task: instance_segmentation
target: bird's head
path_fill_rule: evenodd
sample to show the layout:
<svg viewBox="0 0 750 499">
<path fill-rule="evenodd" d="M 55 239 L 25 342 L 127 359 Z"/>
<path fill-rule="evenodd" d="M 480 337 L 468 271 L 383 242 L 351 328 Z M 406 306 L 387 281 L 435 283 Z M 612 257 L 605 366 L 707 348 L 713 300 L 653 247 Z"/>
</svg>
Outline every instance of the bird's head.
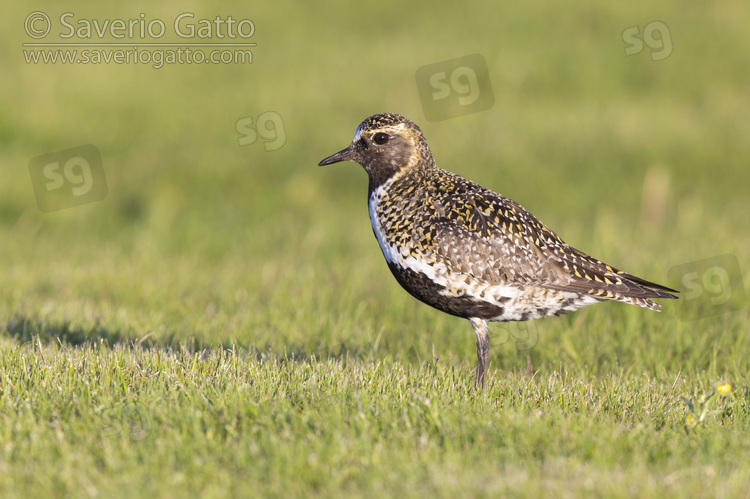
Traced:
<svg viewBox="0 0 750 499">
<path fill-rule="evenodd" d="M 346 148 L 322 160 L 318 166 L 322 166 L 344 161 L 353 161 L 359 163 L 369 175 L 371 188 L 380 185 L 398 173 L 418 165 L 427 166 L 434 164 L 431 152 L 419 127 L 403 116 L 391 113 L 383 113 L 368 117 L 357 127 L 351 144 Z"/>
</svg>

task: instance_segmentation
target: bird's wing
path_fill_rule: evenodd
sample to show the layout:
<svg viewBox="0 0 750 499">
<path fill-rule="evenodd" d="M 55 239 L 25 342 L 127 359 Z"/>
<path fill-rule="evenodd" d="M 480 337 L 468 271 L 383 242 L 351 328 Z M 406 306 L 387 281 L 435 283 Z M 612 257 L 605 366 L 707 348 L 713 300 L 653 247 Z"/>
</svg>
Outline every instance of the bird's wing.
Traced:
<svg viewBox="0 0 750 499">
<path fill-rule="evenodd" d="M 674 297 L 667 292 L 672 290 L 625 273 L 589 256 L 567 244 L 523 207 L 511 200 L 474 184 L 477 188 L 459 194 L 438 197 L 435 203 L 435 216 L 430 223 L 434 226 L 436 258 L 454 271 L 470 274 L 485 281 L 500 284 L 528 285 L 584 293 L 603 298 L 611 298 L 616 295 L 640 298 Z"/>
</svg>

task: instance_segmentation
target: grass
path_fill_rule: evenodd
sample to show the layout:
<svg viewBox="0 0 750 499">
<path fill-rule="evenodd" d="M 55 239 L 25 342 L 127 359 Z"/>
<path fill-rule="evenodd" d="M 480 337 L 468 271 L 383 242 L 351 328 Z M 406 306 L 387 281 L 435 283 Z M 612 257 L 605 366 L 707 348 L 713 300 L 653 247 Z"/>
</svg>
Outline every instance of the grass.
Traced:
<svg viewBox="0 0 750 499">
<path fill-rule="evenodd" d="M 22 61 L 23 19 L 38 6 L 14 4 L 0 22 L 0 59 L 9 75 L 0 87 L 0 496 L 166 496 L 480 496 L 737 497 L 750 495 L 748 417 L 750 340 L 745 284 L 750 277 L 747 187 L 750 183 L 748 69 L 742 50 L 750 44 L 748 7 L 740 1 L 691 7 L 669 3 L 500 6 L 481 2 L 429 10 L 376 4 L 351 13 L 331 5 L 289 7 L 231 4 L 219 11 L 195 7 L 196 18 L 232 15 L 254 19 L 256 29 L 253 65 L 168 66 L 158 70 L 142 65 L 27 65 Z M 680 302 L 665 302 L 662 314 L 608 302 L 566 316 L 521 324 L 491 325 L 492 347 L 487 390 L 473 390 L 474 339 L 468 322 L 441 314 L 413 300 L 390 278 L 371 232 L 365 206 L 366 174 L 355 164 L 316 168 L 317 161 L 345 146 L 361 119 L 380 111 L 402 112 L 422 126 L 439 164 L 518 200 L 573 245 L 628 272 L 684 290 Z M 49 213 L 39 211 L 29 177 L 28 161 L 35 156 L 90 142 L 101 150 L 109 191 L 103 201 Z M 488 62 L 496 104 L 488 111 L 434 123 L 425 120 L 413 75 L 418 67 L 480 52 Z M 654 63 L 647 52 L 625 57 L 622 30 L 656 20 L 668 24 L 675 53 Z M 281 116 L 287 139 L 282 148 L 267 152 L 260 142 L 239 147 L 236 122 L 269 111 Z M 175 18 L 186 6 L 168 4 L 68 8 L 77 18 Z M 733 386 L 731 397 L 719 397 L 703 422 L 685 431 L 686 398 L 696 401 L 723 378 Z M 662 196 L 663 212 L 644 201 L 644 191 Z M 701 296 L 692 296 L 684 280 L 700 283 Z"/>
<path fill-rule="evenodd" d="M 439 496 L 592 492 L 612 496 L 663 494 L 684 495 L 707 489 L 735 495 L 747 490 L 746 469 L 737 459 L 748 446 L 746 409 L 723 414 L 687 435 L 679 423 L 685 412 L 678 395 L 706 388 L 698 377 L 655 378 L 618 372 L 594 377 L 586 372 L 513 373 L 492 377 L 486 392 L 476 392 L 465 368 L 444 362 L 425 362 L 419 366 L 390 362 L 357 362 L 350 359 L 284 358 L 221 348 L 203 349 L 90 344 L 80 347 L 30 344 L 7 348 L 3 360 L 4 414 L 15 423 L 3 425 L 4 460 L 19 467 L 2 479 L 6 490 L 30 490 L 47 495 L 63 492 L 96 495 L 172 495 L 182 491 L 212 495 L 334 495 L 371 493 Z"/>
</svg>

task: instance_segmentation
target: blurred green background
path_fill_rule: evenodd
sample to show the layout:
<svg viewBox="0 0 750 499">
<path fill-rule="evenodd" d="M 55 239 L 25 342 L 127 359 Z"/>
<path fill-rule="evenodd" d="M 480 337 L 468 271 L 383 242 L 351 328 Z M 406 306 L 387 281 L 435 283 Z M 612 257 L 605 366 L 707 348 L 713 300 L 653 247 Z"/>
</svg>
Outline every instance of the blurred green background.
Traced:
<svg viewBox="0 0 750 499">
<path fill-rule="evenodd" d="M 134 3 L 112 6 L 79 3 L 42 9 L 55 25 L 45 41 L 59 42 L 59 15 L 72 11 L 71 20 L 162 19 L 168 30 L 162 41 L 177 41 L 170 24 L 180 13 L 194 12 L 194 19 L 251 19 L 255 26 L 252 64 L 175 64 L 156 69 L 149 64 L 27 64 L 22 44 L 35 41 L 24 32 L 24 19 L 39 5 L 20 1 L 3 8 L 0 57 L 4 75 L 0 83 L 0 323 L 19 341 L 36 333 L 49 340 L 143 340 L 148 344 L 170 345 L 189 340 L 207 346 L 236 344 L 273 352 L 420 359 L 452 354 L 472 364 L 474 343 L 468 325 L 416 303 L 391 280 L 372 234 L 366 210 L 367 176 L 357 164 L 316 167 L 318 160 L 348 145 L 356 126 L 368 115 L 385 111 L 403 114 L 422 126 L 439 166 L 466 176 L 520 202 L 572 245 L 632 273 L 666 284 L 670 267 L 727 253 L 737 256 L 741 272 L 747 273 L 750 109 L 749 8 L 747 2 L 641 2 L 621 4 L 581 1 L 557 5 L 535 2 L 513 5 L 493 2 L 445 3 L 230 3 L 209 7 L 193 2 Z M 28 165 L 32 157 L 91 143 L 100 151 L 109 190 L 105 200 L 45 214 L 37 206 Z M 436 122 L 426 121 L 414 75 L 419 67 L 476 53 L 487 61 L 495 102 L 489 110 Z M 541 323 L 540 344 L 533 352 L 541 362 L 580 355 L 591 339 L 570 333 L 569 346 L 561 350 L 555 337 L 581 318 Z M 641 31 L 655 20 L 666 24 L 673 52 L 663 60 L 652 60 L 652 47 L 628 57 L 623 31 L 635 26 Z M 267 152 L 263 140 L 241 146 L 237 122 L 273 111 L 283 122 L 284 146 Z M 646 354 L 625 345 L 624 359 L 654 367 L 678 368 L 684 342 L 703 342 L 700 322 L 682 325 L 681 333 L 695 339 L 658 339 L 672 355 L 650 365 Z M 646 311 L 608 306 L 587 317 L 631 318 Z M 495 365 L 512 369 L 520 361 L 495 350 Z M 658 322 L 675 323 L 674 304 L 669 303 Z"/>
</svg>

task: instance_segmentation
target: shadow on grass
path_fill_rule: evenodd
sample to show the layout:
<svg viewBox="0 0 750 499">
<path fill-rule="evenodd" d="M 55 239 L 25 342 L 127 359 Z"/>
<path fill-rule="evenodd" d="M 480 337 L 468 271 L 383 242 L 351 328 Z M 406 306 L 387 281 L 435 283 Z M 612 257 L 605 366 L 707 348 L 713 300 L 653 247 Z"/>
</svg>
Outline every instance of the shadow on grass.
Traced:
<svg viewBox="0 0 750 499">
<path fill-rule="evenodd" d="M 361 361 L 378 360 L 384 355 L 375 353 L 373 349 L 343 342 L 335 345 L 325 344 L 285 344 L 282 351 L 268 343 L 264 345 L 246 344 L 235 342 L 217 342 L 207 343 L 193 337 L 181 336 L 173 332 L 152 337 L 147 335 L 140 339 L 119 329 L 110 328 L 98 322 L 93 325 L 84 326 L 65 321 L 49 321 L 36 317 L 12 316 L 4 325 L 0 325 L 0 334 L 4 331 L 21 345 L 38 341 L 43 345 L 55 344 L 77 347 L 109 347 L 141 348 L 145 350 L 164 349 L 193 354 L 207 353 L 213 350 L 237 351 L 240 355 L 259 361 L 270 361 L 280 364 L 287 362 L 298 363 L 309 363 L 326 359 L 346 363 L 351 360 Z"/>
<path fill-rule="evenodd" d="M 181 337 L 174 333 L 159 335 L 158 340 L 147 335 L 140 339 L 118 329 L 110 328 L 98 322 L 91 326 L 79 325 L 65 321 L 49 321 L 36 317 L 14 316 L 7 320 L 4 328 L 10 337 L 22 344 L 31 341 L 39 341 L 43 344 L 57 343 L 63 345 L 77 346 L 105 344 L 109 346 L 124 345 L 133 347 L 138 346 L 145 349 L 158 348 L 169 348 L 196 352 L 210 348 L 231 348 L 236 345 L 226 344 L 205 344 L 192 337 L 187 338 Z"/>
</svg>

